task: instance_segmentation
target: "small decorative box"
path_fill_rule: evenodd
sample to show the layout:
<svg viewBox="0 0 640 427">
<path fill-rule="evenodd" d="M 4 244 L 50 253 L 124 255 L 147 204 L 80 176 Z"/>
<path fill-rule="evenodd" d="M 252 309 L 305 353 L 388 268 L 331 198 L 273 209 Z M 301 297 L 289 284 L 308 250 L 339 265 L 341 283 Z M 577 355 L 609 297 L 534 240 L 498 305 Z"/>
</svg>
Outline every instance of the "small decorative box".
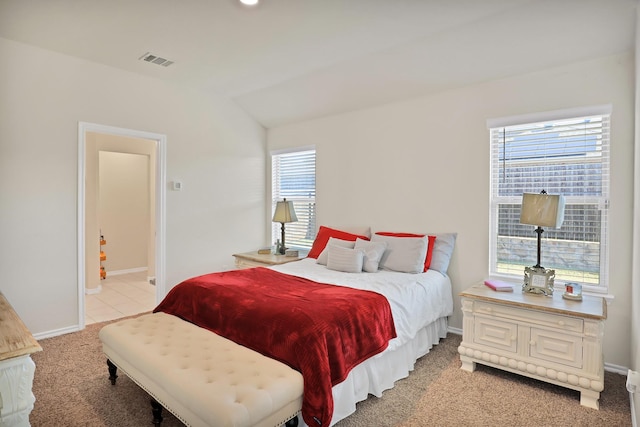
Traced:
<svg viewBox="0 0 640 427">
<path fill-rule="evenodd" d="M 571 300 L 575 300 L 580 301 L 582 300 L 582 285 L 577 283 L 565 283 L 565 291 L 563 295 L 563 298 Z"/>
<path fill-rule="evenodd" d="M 299 253 L 298 250 L 286 250 L 285 252 L 285 256 L 290 257 L 298 257 Z"/>
</svg>

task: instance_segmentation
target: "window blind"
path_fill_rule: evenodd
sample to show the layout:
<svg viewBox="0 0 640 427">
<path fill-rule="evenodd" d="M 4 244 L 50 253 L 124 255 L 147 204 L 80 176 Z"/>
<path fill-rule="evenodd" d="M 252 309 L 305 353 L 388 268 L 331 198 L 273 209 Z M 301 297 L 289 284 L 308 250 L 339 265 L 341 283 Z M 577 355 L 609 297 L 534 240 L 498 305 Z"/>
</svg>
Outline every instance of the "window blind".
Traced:
<svg viewBox="0 0 640 427">
<path fill-rule="evenodd" d="M 303 150 L 272 155 L 272 216 L 277 203 L 285 198 L 293 203 L 298 221 L 285 224 L 286 246 L 290 248 L 310 249 L 314 240 L 316 231 L 316 192 L 315 177 L 316 155 L 315 150 Z M 272 230 L 272 243 L 280 239 L 281 229 L 280 223 L 273 223 Z"/>
<path fill-rule="evenodd" d="M 560 229 L 544 229 L 541 247 L 541 265 L 556 270 L 556 283 L 577 282 L 606 292 L 608 277 L 608 247 L 609 155 L 609 138 L 610 118 L 608 114 L 571 118 L 490 128 L 491 160 L 490 273 L 494 275 L 523 275 L 524 266 L 530 266 L 536 263 L 537 237 L 534 226 L 519 223 L 522 196 L 523 192 L 538 193 L 543 190 L 550 194 L 562 194 L 565 198 L 565 220 Z"/>
</svg>

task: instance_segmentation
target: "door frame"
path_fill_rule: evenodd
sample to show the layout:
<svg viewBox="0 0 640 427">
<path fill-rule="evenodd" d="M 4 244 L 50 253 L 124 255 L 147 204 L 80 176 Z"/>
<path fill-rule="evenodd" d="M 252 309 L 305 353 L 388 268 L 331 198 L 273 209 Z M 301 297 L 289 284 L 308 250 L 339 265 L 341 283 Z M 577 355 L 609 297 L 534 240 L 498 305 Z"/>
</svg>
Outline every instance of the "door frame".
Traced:
<svg viewBox="0 0 640 427">
<path fill-rule="evenodd" d="M 85 329 L 85 285 L 86 281 L 85 246 L 85 229 L 86 153 L 86 133 L 91 132 L 110 135 L 140 138 L 155 141 L 156 145 L 155 204 L 155 274 L 156 304 L 165 296 L 165 285 L 166 271 L 165 267 L 166 251 L 165 245 L 166 241 L 166 188 L 164 184 L 166 180 L 166 135 L 149 132 L 116 127 L 86 122 L 78 122 L 78 197 L 77 212 L 78 238 L 77 245 L 78 267 L 78 319 L 79 329 Z"/>
</svg>

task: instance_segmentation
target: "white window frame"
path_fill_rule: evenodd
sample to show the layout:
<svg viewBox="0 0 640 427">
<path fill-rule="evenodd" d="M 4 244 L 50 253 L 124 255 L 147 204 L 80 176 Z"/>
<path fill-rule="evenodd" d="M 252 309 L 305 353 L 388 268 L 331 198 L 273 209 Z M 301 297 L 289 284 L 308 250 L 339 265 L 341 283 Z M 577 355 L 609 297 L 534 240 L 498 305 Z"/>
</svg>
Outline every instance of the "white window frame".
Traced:
<svg viewBox="0 0 640 427">
<path fill-rule="evenodd" d="M 584 292 L 591 293 L 604 294 L 608 293 L 609 245 L 609 239 L 610 219 L 608 214 L 610 191 L 610 125 L 611 105 L 605 105 L 582 108 L 578 108 L 487 120 L 487 124 L 490 134 L 490 176 L 489 275 L 493 277 L 501 277 L 515 281 L 522 281 L 524 271 L 520 274 L 498 268 L 498 235 L 499 205 L 520 205 L 522 197 L 517 195 L 502 196 L 498 194 L 501 164 L 497 154 L 500 129 L 529 124 L 551 123 L 574 118 L 603 117 L 603 125 L 601 155 L 600 163 L 605 172 L 601 184 L 602 188 L 600 196 L 565 196 L 567 206 L 571 204 L 597 204 L 600 210 L 599 278 L 599 283 L 595 284 L 580 281 L 575 279 L 567 280 L 556 274 L 555 287 L 561 289 L 568 281 L 582 283 Z M 548 268 L 554 268 L 554 260 L 548 258 L 549 252 L 545 252 L 545 234 L 550 234 L 545 230 L 542 240 L 542 264 Z M 536 254 L 534 249 L 530 257 L 530 266 L 536 263 Z M 545 189 L 544 175 L 540 175 L 541 181 L 539 190 Z M 531 239 L 537 239 L 532 225 Z M 576 164 L 582 163 L 577 160 Z"/>
<path fill-rule="evenodd" d="M 315 145 L 292 149 L 272 151 L 270 156 L 271 160 L 271 208 L 268 220 L 271 224 L 271 243 L 273 244 L 281 238 L 281 224 L 271 222 L 277 202 L 286 199 L 293 202 L 298 222 L 285 223 L 286 245 L 289 249 L 310 250 L 316 234 L 316 193 L 315 176 L 316 154 Z M 313 173 L 313 188 L 308 188 L 312 193 L 303 194 L 297 190 L 285 189 L 281 188 L 282 179 L 280 169 L 277 163 L 280 159 L 292 156 L 301 162 L 298 166 L 303 168 L 302 173 L 306 174 Z M 308 161 L 312 158 L 312 162 Z"/>
</svg>

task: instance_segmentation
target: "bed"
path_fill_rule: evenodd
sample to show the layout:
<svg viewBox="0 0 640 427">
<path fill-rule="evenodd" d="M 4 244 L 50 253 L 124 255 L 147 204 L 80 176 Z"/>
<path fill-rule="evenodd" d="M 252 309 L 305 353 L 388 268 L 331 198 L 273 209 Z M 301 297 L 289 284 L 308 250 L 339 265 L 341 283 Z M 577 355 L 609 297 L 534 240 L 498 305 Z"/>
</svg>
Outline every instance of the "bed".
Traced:
<svg viewBox="0 0 640 427">
<path fill-rule="evenodd" d="M 305 382 L 302 415 L 299 419 L 301 425 L 326 426 L 335 424 L 356 411 L 356 402 L 365 400 L 369 394 L 380 397 L 383 391 L 392 387 L 396 381 L 409 375 L 416 360 L 428 352 L 447 332 L 447 318 L 453 311 L 452 283 L 446 273 L 456 237 L 454 233 L 436 235 L 399 233 L 377 233 L 371 237 L 322 226 L 307 259 L 268 268 L 258 267 L 246 272 L 221 272 L 189 279 L 173 288 L 155 311 L 172 314 L 289 365 L 302 372 Z M 309 369 L 294 365 L 301 361 L 319 365 L 317 371 L 324 372 L 323 358 L 304 361 L 318 352 L 310 340 L 304 340 L 305 352 L 297 345 L 293 351 L 288 339 L 285 345 L 276 337 L 264 344 L 275 348 L 260 348 L 260 344 L 247 341 L 246 325 L 252 317 L 245 312 L 253 302 L 256 292 L 268 294 L 260 305 L 278 305 L 263 302 L 278 299 L 280 294 L 296 296 L 296 286 L 316 295 L 327 293 L 355 301 L 353 307 L 339 306 L 338 312 L 365 311 L 358 317 L 338 320 L 339 344 L 322 344 L 321 348 L 329 348 L 328 362 L 331 366 L 331 381 L 321 400 L 331 401 L 326 414 L 315 416 L 310 403 L 319 396 L 307 393 L 317 382 L 323 382 L 326 389 L 326 379 L 309 377 Z M 303 329 L 305 313 L 313 314 L 308 305 L 301 309 L 278 306 L 277 312 L 303 311 L 295 326 Z M 268 324 L 270 336 L 273 323 L 293 323 L 279 320 L 271 314 L 261 324 Z M 239 293 L 237 306 L 227 300 L 227 288 Z M 257 282 L 257 291 L 243 286 L 251 280 L 258 282 L 266 280 L 269 286 Z M 331 331 L 320 321 L 324 342 Z M 363 352 L 350 356 L 352 346 L 363 347 Z M 287 355 L 306 353 L 294 361 L 286 360 Z M 330 318 L 329 303 L 321 302 L 322 308 Z M 345 362 L 339 353 L 342 347 L 349 357 Z M 352 341 L 346 341 L 342 329 L 352 335 Z M 333 377 L 334 366 L 340 366 L 340 373 Z M 301 294 L 300 300 L 311 298 L 306 294 Z M 318 319 L 309 321 L 312 327 Z M 252 300 L 247 306 L 243 300 Z M 280 353 L 276 348 L 286 348 Z"/>
<path fill-rule="evenodd" d="M 425 354 L 447 334 L 447 317 L 453 313 L 453 302 L 450 278 L 434 270 L 414 275 L 389 271 L 381 271 L 377 273 L 364 273 L 355 276 L 330 270 L 308 258 L 297 262 L 274 267 L 275 270 L 333 284 L 371 290 L 381 293 L 389 300 L 392 310 L 397 337 L 392 340 L 385 351 L 363 362 L 352 369 L 346 380 L 333 387 L 334 409 L 331 426 L 355 412 L 357 402 L 367 399 L 369 394 L 380 397 L 384 391 L 393 387 L 395 381 L 407 377 L 414 367 L 415 361 Z"/>
</svg>

